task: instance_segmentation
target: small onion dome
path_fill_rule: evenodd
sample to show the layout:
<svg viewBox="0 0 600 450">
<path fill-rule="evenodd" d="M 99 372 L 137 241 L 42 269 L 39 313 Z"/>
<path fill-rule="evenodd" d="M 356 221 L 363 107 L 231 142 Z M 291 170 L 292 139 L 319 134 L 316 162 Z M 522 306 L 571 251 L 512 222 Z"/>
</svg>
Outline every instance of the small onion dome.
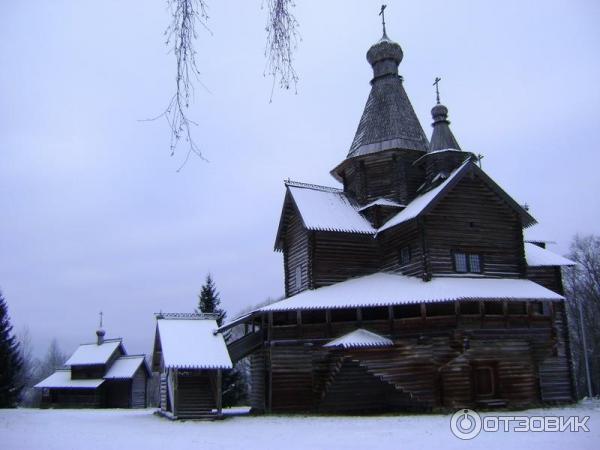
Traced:
<svg viewBox="0 0 600 450">
<path fill-rule="evenodd" d="M 403 52 L 399 44 L 389 39 L 385 33 L 380 40 L 369 48 L 366 56 L 367 60 L 373 69 L 375 78 L 385 75 L 392 74 L 398 74 L 398 66 L 403 58 Z"/>
<path fill-rule="evenodd" d="M 373 66 L 377 62 L 387 59 L 395 60 L 399 65 L 403 58 L 403 52 L 399 44 L 389 39 L 387 35 L 384 34 L 382 38 L 369 49 L 367 53 L 367 61 Z"/>
<path fill-rule="evenodd" d="M 434 122 L 447 121 L 448 121 L 448 108 L 445 106 L 441 104 L 437 104 L 432 108 L 431 112 Z"/>
<path fill-rule="evenodd" d="M 97 341 L 98 345 L 101 345 L 104 341 L 105 331 L 101 328 L 99 328 L 96 332 L 97 337 Z"/>
</svg>

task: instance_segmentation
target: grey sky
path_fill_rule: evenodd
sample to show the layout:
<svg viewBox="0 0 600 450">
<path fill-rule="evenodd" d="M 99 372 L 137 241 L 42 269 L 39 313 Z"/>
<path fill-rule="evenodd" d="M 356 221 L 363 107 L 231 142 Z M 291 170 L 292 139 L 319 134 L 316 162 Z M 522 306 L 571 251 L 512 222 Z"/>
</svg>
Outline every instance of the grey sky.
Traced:
<svg viewBox="0 0 600 450">
<path fill-rule="evenodd" d="M 137 121 L 160 113 L 173 91 L 173 61 L 163 45 L 168 16 L 164 1 L 10 1 L 0 3 L 0 206 L 0 282 L 16 329 L 28 324 L 37 354 L 44 352 L 52 336 L 69 352 L 80 342 L 93 340 L 100 308 L 104 311 L 107 337 L 123 336 L 129 352 L 151 351 L 155 311 L 191 311 L 206 273 L 211 270 L 230 316 L 245 307 L 283 293 L 281 254 L 272 252 L 286 178 L 335 186 L 328 172 L 345 157 L 369 91 L 371 70 L 364 57 L 369 46 L 380 38 L 379 1 L 297 1 L 296 13 L 302 37 L 297 53 L 298 93 L 276 91 L 273 103 L 268 104 L 272 80 L 263 77 L 266 12 L 259 1 L 209 1 L 212 36 L 201 31 L 198 46 L 202 80 L 210 92 L 198 86 L 192 115 L 200 124 L 195 134 L 210 164 L 194 158 L 177 174 L 185 149 L 169 158 L 167 124 Z M 600 3 L 593 1 L 496 2 L 428 1 L 387 3 L 388 35 L 402 45 L 405 56 L 400 69 L 409 96 L 429 137 L 431 132 L 429 112 L 434 103 L 433 78 L 440 75 L 442 102 L 449 107 L 452 128 L 463 149 L 484 154 L 484 169 L 519 201 L 530 203 L 534 215 L 559 245 L 553 249 L 564 253 L 574 232 L 595 233 L 600 216 L 597 106 L 600 102 Z"/>
</svg>

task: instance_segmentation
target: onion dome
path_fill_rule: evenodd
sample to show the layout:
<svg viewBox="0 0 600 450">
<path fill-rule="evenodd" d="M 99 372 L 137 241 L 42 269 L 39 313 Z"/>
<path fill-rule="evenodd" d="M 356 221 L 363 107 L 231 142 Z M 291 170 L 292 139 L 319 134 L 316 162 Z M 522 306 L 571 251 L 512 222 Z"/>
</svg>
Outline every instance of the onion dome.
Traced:
<svg viewBox="0 0 600 450">
<path fill-rule="evenodd" d="M 366 56 L 369 63 L 372 66 L 374 74 L 374 78 L 387 75 L 398 75 L 398 67 L 403 58 L 403 52 L 399 44 L 389 39 L 386 33 L 384 32 L 383 37 L 369 49 Z"/>
<path fill-rule="evenodd" d="M 433 131 L 430 144 L 430 152 L 449 149 L 456 150 L 461 150 L 461 149 L 449 126 L 450 122 L 448 119 L 448 107 L 438 103 L 432 108 L 431 112 L 433 120 L 432 127 L 433 125 Z"/>
</svg>

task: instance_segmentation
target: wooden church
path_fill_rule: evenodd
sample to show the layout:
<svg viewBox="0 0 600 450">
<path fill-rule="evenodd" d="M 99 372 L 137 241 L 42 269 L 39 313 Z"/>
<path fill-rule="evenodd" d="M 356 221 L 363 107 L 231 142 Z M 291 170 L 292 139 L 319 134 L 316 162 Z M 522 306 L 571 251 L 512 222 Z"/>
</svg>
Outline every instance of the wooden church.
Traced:
<svg viewBox="0 0 600 450">
<path fill-rule="evenodd" d="M 148 380 L 152 375 L 144 355 L 127 355 L 121 338 L 105 339 L 105 331 L 101 328 L 96 331 L 97 342 L 81 344 L 65 363 L 66 368 L 58 370 L 35 386 L 42 391 L 41 407 L 49 407 L 64 408 L 145 408 L 147 404 L 147 392 Z"/>
<path fill-rule="evenodd" d="M 366 57 L 373 70 L 371 90 L 347 156 L 330 173 L 344 187 L 336 188 L 288 181 L 274 248 L 283 254 L 286 298 L 254 311 L 221 327 L 220 331 L 243 326 L 241 337 L 227 345 L 233 362 L 249 355 L 251 362 L 251 405 L 256 412 L 325 412 L 428 411 L 433 409 L 465 407 L 520 407 L 571 401 L 573 397 L 570 359 L 561 273 L 561 266 L 573 263 L 547 250 L 543 242 L 525 242 L 523 230 L 536 224 L 532 215 L 481 169 L 474 154 L 462 150 L 449 126 L 448 109 L 438 102 L 432 109 L 433 131 L 429 141 L 410 103 L 398 70 L 404 54 L 399 44 L 388 38 L 384 28 L 383 37 L 368 50 Z"/>
</svg>

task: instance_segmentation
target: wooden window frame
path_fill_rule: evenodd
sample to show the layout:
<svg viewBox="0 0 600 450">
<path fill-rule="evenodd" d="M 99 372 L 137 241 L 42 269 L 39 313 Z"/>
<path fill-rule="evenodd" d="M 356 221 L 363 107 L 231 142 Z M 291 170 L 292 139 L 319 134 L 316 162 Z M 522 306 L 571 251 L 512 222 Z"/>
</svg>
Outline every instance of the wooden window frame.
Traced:
<svg viewBox="0 0 600 450">
<path fill-rule="evenodd" d="M 482 254 L 478 253 L 461 251 L 459 250 L 455 250 L 451 252 L 453 271 L 456 273 L 463 274 L 467 274 L 471 273 L 476 274 L 482 274 L 485 272 L 484 267 L 484 258 Z M 466 267 L 466 271 L 459 271 L 457 265 L 457 255 L 464 255 Z M 471 257 L 477 257 L 479 262 L 479 271 L 472 271 Z"/>
</svg>

